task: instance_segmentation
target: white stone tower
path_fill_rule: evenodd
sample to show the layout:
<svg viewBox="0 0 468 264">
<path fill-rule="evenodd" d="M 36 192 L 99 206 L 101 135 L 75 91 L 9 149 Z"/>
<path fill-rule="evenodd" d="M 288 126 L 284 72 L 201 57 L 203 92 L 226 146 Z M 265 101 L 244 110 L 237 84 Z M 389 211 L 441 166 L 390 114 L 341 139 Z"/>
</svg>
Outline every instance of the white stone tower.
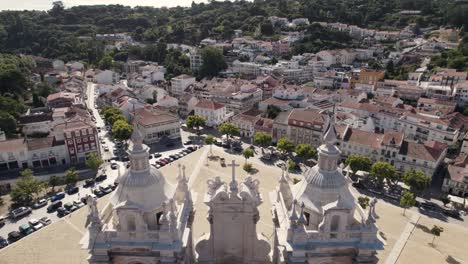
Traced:
<svg viewBox="0 0 468 264">
<path fill-rule="evenodd" d="M 352 194 L 348 181 L 338 167 L 340 152 L 336 145 L 336 133 L 334 125 L 334 118 L 330 115 L 323 137 L 323 143 L 318 149 L 318 164 L 305 172 L 301 181 L 294 185 L 281 176 L 277 189 L 270 194 L 273 206 L 276 239 L 274 247 L 274 263 L 376 263 L 375 252 L 382 247 L 382 243 L 377 236 L 378 231 L 372 213 L 366 214 L 356 202 L 356 197 Z M 374 201 L 369 211 L 374 213 Z"/>
<path fill-rule="evenodd" d="M 89 198 L 90 213 L 88 219 L 88 234 L 83 238 L 82 243 L 90 252 L 89 263 L 96 264 L 106 263 L 127 264 L 139 263 L 143 264 L 162 263 L 192 263 L 193 253 L 190 218 L 193 207 L 192 195 L 187 188 L 187 179 L 185 175 L 185 168 L 182 173 L 179 166 L 178 186 L 174 186 L 167 181 L 160 171 L 149 164 L 148 147 L 142 143 L 143 139 L 136 126 L 131 138 L 132 144 L 129 152 L 130 162 L 130 168 L 120 179 L 119 185 L 113 194 L 108 205 L 99 214 L 94 198 Z"/>
<path fill-rule="evenodd" d="M 271 248 L 266 239 L 256 232 L 256 225 L 259 219 L 259 215 L 258 206 L 263 202 L 258 189 L 259 185 L 259 180 L 253 180 L 249 177 L 239 185 L 235 178 L 235 166 L 237 166 L 233 160 L 231 165 L 233 168 L 232 175 L 232 179 L 229 185 L 221 181 L 219 177 L 214 180 L 208 180 L 208 191 L 205 196 L 204 203 L 209 206 L 208 219 L 210 226 L 210 233 L 201 237 L 196 245 L 196 251 L 198 255 L 197 263 L 204 264 L 250 264 L 271 263 L 270 255 Z"/>
</svg>

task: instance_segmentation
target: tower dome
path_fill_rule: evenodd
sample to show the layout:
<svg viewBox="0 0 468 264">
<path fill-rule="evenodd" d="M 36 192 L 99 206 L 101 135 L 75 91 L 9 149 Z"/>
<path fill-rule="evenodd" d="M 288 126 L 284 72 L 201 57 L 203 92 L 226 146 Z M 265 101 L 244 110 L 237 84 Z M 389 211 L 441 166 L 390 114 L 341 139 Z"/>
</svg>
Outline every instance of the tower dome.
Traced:
<svg viewBox="0 0 468 264">
<path fill-rule="evenodd" d="M 294 185 L 292 189 L 293 195 L 299 203 L 304 203 L 306 207 L 318 212 L 320 212 L 323 205 L 336 201 L 341 196 L 345 201 L 349 201 L 349 207 L 352 208 L 354 199 L 349 191 L 347 181 L 338 166 L 341 152 L 336 145 L 337 137 L 333 116 L 330 115 L 323 135 L 323 143 L 318 149 L 318 164 L 304 173 L 303 178 L 304 182 Z"/>
<path fill-rule="evenodd" d="M 137 127 L 135 125 L 131 138 L 131 148 L 129 152 L 130 165 L 130 169 L 126 171 L 120 179 L 119 184 L 111 199 L 111 203 L 116 206 L 124 202 L 130 201 L 142 211 L 149 212 L 162 208 L 163 203 L 173 197 L 175 192 L 175 186 L 167 182 L 163 174 L 149 163 L 149 149 L 143 142 L 143 138 Z"/>
</svg>

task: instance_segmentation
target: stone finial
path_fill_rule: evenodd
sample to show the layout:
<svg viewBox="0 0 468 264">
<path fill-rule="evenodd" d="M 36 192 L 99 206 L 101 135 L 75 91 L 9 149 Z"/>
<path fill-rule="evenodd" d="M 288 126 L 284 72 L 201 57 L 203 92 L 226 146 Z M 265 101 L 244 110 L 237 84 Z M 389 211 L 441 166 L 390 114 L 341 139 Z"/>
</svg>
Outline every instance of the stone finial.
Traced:
<svg viewBox="0 0 468 264">
<path fill-rule="evenodd" d="M 213 180 L 209 179 L 208 181 L 207 179 L 208 190 L 208 194 L 213 195 L 218 189 L 220 187 L 224 184 L 221 180 L 219 176 L 218 176 Z"/>
<path fill-rule="evenodd" d="M 167 215 L 168 216 L 167 206 L 166 202 L 163 202 L 162 207 L 162 215 L 160 216 L 159 223 L 162 225 L 167 225 L 168 223 Z"/>
<path fill-rule="evenodd" d="M 282 172 L 279 182 L 282 183 L 287 183 L 286 168 L 285 164 L 284 164 L 281 166 Z"/>
<path fill-rule="evenodd" d="M 298 219 L 297 211 L 296 210 L 297 200 L 295 199 L 294 198 L 293 205 L 290 217 L 291 225 L 296 224 L 296 222 Z"/>
<path fill-rule="evenodd" d="M 301 204 L 301 209 L 299 218 L 298 223 L 303 225 L 307 224 L 307 221 L 304 214 L 304 211 L 305 205 L 303 201 Z"/>
<path fill-rule="evenodd" d="M 173 199 L 170 199 L 169 203 L 170 205 L 170 210 L 169 215 L 171 222 L 175 222 L 177 218 L 176 213 L 177 213 L 176 210 L 175 203 Z"/>
</svg>

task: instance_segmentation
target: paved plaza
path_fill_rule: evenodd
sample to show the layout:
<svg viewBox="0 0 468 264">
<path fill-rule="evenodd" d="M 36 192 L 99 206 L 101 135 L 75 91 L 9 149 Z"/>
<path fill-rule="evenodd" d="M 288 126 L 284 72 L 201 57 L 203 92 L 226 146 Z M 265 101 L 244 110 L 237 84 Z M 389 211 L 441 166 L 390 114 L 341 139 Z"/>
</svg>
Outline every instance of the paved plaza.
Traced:
<svg viewBox="0 0 468 264">
<path fill-rule="evenodd" d="M 468 263 L 468 253 L 465 242 L 468 237 L 468 229 L 456 224 L 446 223 L 420 215 L 414 211 L 407 210 L 406 216 L 402 216 L 403 209 L 383 201 L 379 200 L 376 207 L 378 216 L 377 223 L 386 244 L 383 251 L 378 252 L 379 263 Z M 15 243 L 0 251 L 0 263 L 5 264 L 54 264 L 71 263 L 69 264 L 87 263 L 87 251 L 80 248 L 79 242 L 86 230 L 84 226 L 88 209 L 84 207 L 59 221 Z M 161 169 L 162 172 L 170 182 L 176 183 L 178 163 L 182 163 L 186 168 L 187 176 L 190 176 L 189 184 L 196 193 L 195 220 L 193 227 L 193 235 L 195 239 L 210 231 L 206 216 L 208 207 L 203 204 L 203 198 L 207 188 L 207 180 L 219 176 L 224 182 L 229 182 L 231 177 L 231 167 L 222 167 L 218 158 L 225 158 L 227 163 L 234 159 L 238 164 L 243 165 L 245 161 L 242 156 L 228 154 L 219 148 L 213 146 L 213 157 L 206 166 L 206 158 L 209 154 L 209 148 L 203 148 Z M 275 166 L 268 166 L 254 160 L 250 161 L 258 171 L 252 177 L 260 180 L 260 191 L 263 197 L 263 203 L 260 207 L 260 219 L 257 231 L 264 234 L 271 242 L 273 231 L 271 208 L 268 193 L 276 187 L 278 178 L 281 174 L 281 169 Z M 444 231 L 440 237 L 436 238 L 435 245 L 431 245 L 432 237 L 429 231 L 434 224 L 444 227 Z M 237 166 L 236 172 L 239 182 L 249 175 L 242 170 L 242 166 Z M 98 205 L 101 210 L 108 202 L 110 195 L 100 198 Z"/>
</svg>

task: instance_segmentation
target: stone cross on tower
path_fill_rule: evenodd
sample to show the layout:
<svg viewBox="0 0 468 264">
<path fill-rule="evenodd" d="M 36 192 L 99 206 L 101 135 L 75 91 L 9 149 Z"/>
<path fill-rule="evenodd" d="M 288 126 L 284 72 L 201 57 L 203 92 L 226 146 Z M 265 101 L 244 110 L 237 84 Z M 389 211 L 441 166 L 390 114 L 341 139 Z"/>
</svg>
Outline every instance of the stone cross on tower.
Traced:
<svg viewBox="0 0 468 264">
<path fill-rule="evenodd" d="M 238 190 L 238 188 L 235 176 L 235 167 L 241 166 L 240 165 L 235 163 L 235 160 L 232 160 L 232 163 L 230 165 L 226 165 L 232 167 L 232 179 L 230 184 L 230 188 L 231 192 L 237 192 Z"/>
</svg>

